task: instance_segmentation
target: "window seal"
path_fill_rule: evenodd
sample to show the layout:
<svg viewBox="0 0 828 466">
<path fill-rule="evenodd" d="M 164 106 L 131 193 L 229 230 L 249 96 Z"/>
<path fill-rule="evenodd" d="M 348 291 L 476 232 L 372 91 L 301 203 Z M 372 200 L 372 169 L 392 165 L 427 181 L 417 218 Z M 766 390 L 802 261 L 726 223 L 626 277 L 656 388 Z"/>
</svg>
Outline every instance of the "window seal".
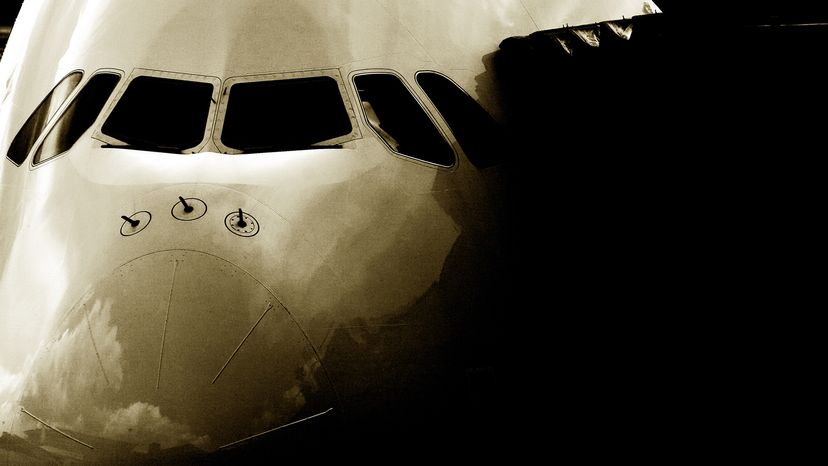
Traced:
<svg viewBox="0 0 828 466">
<path fill-rule="evenodd" d="M 77 68 L 67 73 L 57 80 L 36 106 L 32 110 L 14 134 L 9 141 L 10 146 L 5 148 L 5 158 L 16 167 L 21 167 L 29 160 L 30 156 L 39 145 L 40 141 L 51 126 L 57 119 L 71 100 L 73 100 L 75 96 L 79 91 L 81 84 L 86 76 L 85 70 Z M 9 150 L 16 136 L 23 128 L 34 113 L 46 100 L 54 91 L 58 85 L 74 73 L 81 73 L 81 81 L 64 100 L 51 117 L 47 121 L 43 129 L 40 133 L 22 161 L 18 164 L 8 156 Z"/>
<path fill-rule="evenodd" d="M 231 87 L 235 84 L 319 77 L 330 77 L 336 81 L 352 128 L 351 132 L 345 135 L 319 142 L 318 145 L 334 145 L 363 138 L 357 119 L 355 111 L 339 69 L 335 68 L 324 69 L 277 73 L 236 76 L 228 78 L 223 82 L 219 104 L 215 121 L 212 139 L 214 145 L 224 154 L 244 154 L 244 151 L 225 146 L 221 140 L 223 132 Z"/>
<path fill-rule="evenodd" d="M 49 122 L 43 132 L 38 138 L 29 155 L 31 155 L 37 151 L 51 132 L 56 124 L 63 116 L 65 112 L 77 98 L 80 93 L 89 83 L 94 76 L 101 74 L 115 74 L 120 76 L 119 82 L 116 86 L 116 92 L 112 93 L 107 101 L 109 102 L 117 92 L 117 87 L 121 85 L 125 74 L 123 70 L 112 68 L 101 68 L 92 73 L 81 82 L 56 114 L 56 117 Z M 71 148 L 66 151 L 60 153 L 46 159 L 38 163 L 34 163 L 34 156 L 32 156 L 29 165 L 29 171 L 34 170 L 60 157 L 70 150 Z M 102 110 L 91 127 L 91 128 L 97 128 L 104 113 Z"/>
<path fill-rule="evenodd" d="M 222 85 L 221 79 L 214 76 L 200 75 L 142 68 L 135 68 L 120 88 L 108 106 L 94 126 L 93 138 L 106 144 L 115 146 L 120 145 L 129 145 L 125 142 L 102 133 L 101 129 L 134 80 L 139 77 L 152 77 L 212 84 L 213 88 L 212 99 L 208 113 L 203 136 L 198 145 L 181 150 L 181 154 L 199 153 L 211 141 L 218 105 L 219 95 Z"/>
<path fill-rule="evenodd" d="M 436 168 L 450 171 L 456 169 L 459 164 L 459 157 L 457 151 L 446 133 L 444 128 L 439 123 L 420 96 L 401 74 L 391 69 L 376 68 L 354 71 L 348 76 L 356 99 L 360 101 L 359 105 L 362 122 L 388 150 L 393 155 L 406 160 L 422 164 L 432 168 Z M 377 131 L 369 121 L 361 102 L 355 80 L 356 77 L 366 75 L 376 75 L 379 74 L 392 75 L 400 80 L 403 85 L 414 99 L 439 133 L 451 150 L 454 157 L 451 165 L 444 165 L 422 159 L 394 150 Z"/>
</svg>

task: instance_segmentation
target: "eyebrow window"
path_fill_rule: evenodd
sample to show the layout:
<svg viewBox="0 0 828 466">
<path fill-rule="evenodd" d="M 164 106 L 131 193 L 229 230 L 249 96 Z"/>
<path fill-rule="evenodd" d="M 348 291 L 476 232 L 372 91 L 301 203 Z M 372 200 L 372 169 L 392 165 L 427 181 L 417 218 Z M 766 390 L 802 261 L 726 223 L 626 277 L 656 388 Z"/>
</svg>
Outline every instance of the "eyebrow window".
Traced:
<svg viewBox="0 0 828 466">
<path fill-rule="evenodd" d="M 236 83 L 229 87 L 226 110 L 220 139 L 222 144 L 228 148 L 244 152 L 282 151 L 318 147 L 332 143 L 352 132 L 351 118 L 345 106 L 338 81 L 328 76 L 311 77 Z"/>
<path fill-rule="evenodd" d="M 59 82 L 37 107 L 24 124 L 13 140 L 7 153 L 7 157 L 17 165 L 21 165 L 26 159 L 29 152 L 57 110 L 71 94 L 81 81 L 83 73 L 78 71 L 69 74 Z"/>
<path fill-rule="evenodd" d="M 423 108 L 401 80 L 395 75 L 387 73 L 357 75 L 353 78 L 367 121 L 377 134 L 394 152 L 424 161 L 444 166 L 451 166 L 454 162 L 454 152 Z"/>
<path fill-rule="evenodd" d="M 118 74 L 105 72 L 94 75 L 80 91 L 72 102 L 63 113 L 35 153 L 33 163 L 37 165 L 70 149 L 93 124 L 99 115 L 121 78 Z"/>
<path fill-rule="evenodd" d="M 470 96 L 461 88 L 445 76 L 431 72 L 419 72 L 416 78 L 418 83 L 443 117 L 468 158 L 475 166 L 484 167 L 495 165 L 501 161 L 503 148 L 501 129 L 492 117 Z"/>
<path fill-rule="evenodd" d="M 204 139 L 214 93 L 214 85 L 210 83 L 149 76 L 139 76 L 133 79 L 101 128 L 101 133 L 127 144 L 147 148 L 153 148 L 181 151 L 200 145 Z"/>
</svg>

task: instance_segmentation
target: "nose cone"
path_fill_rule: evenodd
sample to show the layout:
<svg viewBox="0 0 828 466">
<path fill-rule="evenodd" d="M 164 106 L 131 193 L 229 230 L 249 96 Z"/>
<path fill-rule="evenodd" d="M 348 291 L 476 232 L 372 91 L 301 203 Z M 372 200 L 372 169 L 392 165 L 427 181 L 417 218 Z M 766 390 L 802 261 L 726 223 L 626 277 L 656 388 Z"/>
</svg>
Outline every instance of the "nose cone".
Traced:
<svg viewBox="0 0 828 466">
<path fill-rule="evenodd" d="M 129 262 L 94 287 L 64 318 L 54 339 L 38 357 L 21 401 L 23 430 L 28 440 L 57 456 L 94 461 L 153 461 L 174 458 L 192 459 L 232 451 L 260 442 L 278 442 L 281 435 L 300 426 L 317 425 L 333 418 L 335 397 L 311 343 L 275 295 L 240 267 L 214 256 L 192 251 L 165 251 L 147 255 Z"/>
</svg>

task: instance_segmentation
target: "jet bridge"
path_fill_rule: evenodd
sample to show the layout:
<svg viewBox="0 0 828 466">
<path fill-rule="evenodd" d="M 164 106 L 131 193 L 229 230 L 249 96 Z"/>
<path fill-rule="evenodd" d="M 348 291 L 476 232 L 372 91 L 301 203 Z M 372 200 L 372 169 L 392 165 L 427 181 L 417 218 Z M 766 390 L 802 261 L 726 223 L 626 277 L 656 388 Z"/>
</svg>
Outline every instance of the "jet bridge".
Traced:
<svg viewBox="0 0 828 466">
<path fill-rule="evenodd" d="M 502 41 L 495 61 L 507 101 L 510 125 L 528 141 L 548 142 L 551 138 L 570 149 L 598 149 L 615 153 L 628 151 L 658 153 L 678 148 L 705 151 L 717 146 L 732 150 L 802 146 L 819 134 L 817 121 L 809 116 L 808 108 L 825 108 L 827 99 L 820 59 L 828 39 L 828 14 L 812 11 L 726 12 L 718 14 L 675 9 L 659 14 L 539 31 L 527 36 L 510 37 Z"/>
</svg>

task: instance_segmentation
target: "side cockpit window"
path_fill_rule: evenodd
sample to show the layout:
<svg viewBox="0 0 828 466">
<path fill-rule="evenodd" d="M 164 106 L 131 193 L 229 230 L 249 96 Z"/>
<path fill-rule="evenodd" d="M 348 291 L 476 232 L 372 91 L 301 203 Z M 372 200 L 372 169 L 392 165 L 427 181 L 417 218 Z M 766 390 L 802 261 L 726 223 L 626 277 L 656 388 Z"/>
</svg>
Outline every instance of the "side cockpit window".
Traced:
<svg viewBox="0 0 828 466">
<path fill-rule="evenodd" d="M 443 166 L 450 166 L 454 164 L 454 153 L 451 147 L 423 108 L 401 79 L 392 73 L 372 73 L 358 75 L 353 78 L 365 116 L 369 124 L 381 139 L 396 153 L 423 161 Z"/>
<path fill-rule="evenodd" d="M 12 141 L 6 156 L 14 163 L 19 166 L 26 160 L 28 154 L 52 117 L 80 83 L 83 76 L 82 71 L 75 71 L 63 78 L 44 99 L 27 120 Z"/>
<path fill-rule="evenodd" d="M 196 151 L 204 144 L 211 128 L 208 124 L 215 109 L 219 82 L 217 78 L 184 75 L 164 76 L 150 70 L 138 70 L 138 75 L 134 76 L 107 116 L 100 130 L 95 137 L 114 146 L 119 146 L 175 152 Z"/>
<path fill-rule="evenodd" d="M 119 74 L 108 72 L 100 72 L 91 77 L 89 81 L 79 92 L 75 98 L 62 114 L 34 154 L 33 164 L 36 165 L 63 153 L 71 148 L 89 128 L 93 125 L 121 78 Z"/>
<path fill-rule="evenodd" d="M 448 124 L 461 147 L 470 161 L 477 167 L 488 167 L 498 163 L 502 160 L 504 146 L 500 127 L 490 115 L 470 96 L 461 88 L 447 77 L 434 72 L 419 72 L 416 77 L 418 83 Z"/>
</svg>

